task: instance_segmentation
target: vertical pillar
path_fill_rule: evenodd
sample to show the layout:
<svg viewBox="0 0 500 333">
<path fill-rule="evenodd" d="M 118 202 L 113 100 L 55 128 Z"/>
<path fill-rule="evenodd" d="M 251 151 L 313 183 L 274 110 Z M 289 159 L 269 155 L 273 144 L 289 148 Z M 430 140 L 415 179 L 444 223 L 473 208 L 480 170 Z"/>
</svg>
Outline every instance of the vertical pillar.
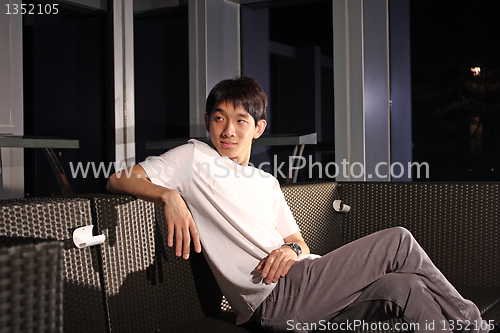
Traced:
<svg viewBox="0 0 500 333">
<path fill-rule="evenodd" d="M 364 55 L 363 22 L 362 16 L 363 10 L 363 0 L 333 0 L 334 44 L 334 83 L 335 155 L 336 163 L 340 169 L 336 179 L 340 181 L 354 180 L 349 170 L 351 166 L 360 163 L 364 166 L 365 161 L 364 148 L 365 137 L 364 124 Z M 348 170 L 342 170 L 345 165 Z"/>
<path fill-rule="evenodd" d="M 336 162 L 340 170 L 336 179 L 340 181 L 353 180 L 390 180 L 389 170 L 390 164 L 390 120 L 389 97 L 389 58 L 388 35 L 388 0 L 333 0 L 334 42 L 334 77 L 335 111 L 335 148 Z"/>
<path fill-rule="evenodd" d="M 388 0 L 365 0 L 363 5 L 364 65 L 364 92 L 365 114 L 365 180 L 391 181 L 390 166 L 391 162 L 390 153 L 391 149 L 390 106 L 389 73 L 389 23 Z"/>
<path fill-rule="evenodd" d="M 0 133 L 4 134 L 23 135 L 23 81 L 22 48 L 22 15 L 7 15 L 7 4 L 11 9 L 13 4 L 21 4 L 21 0 L 0 0 L 1 15 L 0 24 L 0 64 Z M 24 157 L 22 148 L 1 148 L 0 182 L 0 198 L 7 198 L 24 197 Z"/>
<path fill-rule="evenodd" d="M 193 0 L 188 2 L 189 20 L 189 46 L 190 68 L 190 136 L 195 137 L 205 136 L 206 132 L 204 123 L 205 101 L 210 89 L 218 82 L 223 79 L 234 77 L 240 74 L 241 69 L 240 48 L 240 5 L 222 0 Z"/>
<path fill-rule="evenodd" d="M 133 2 L 126 0 L 113 0 L 113 17 L 114 71 L 114 89 L 115 111 L 115 158 L 117 165 L 117 169 L 135 164 L 135 121 L 134 78 L 133 35 Z"/>
</svg>

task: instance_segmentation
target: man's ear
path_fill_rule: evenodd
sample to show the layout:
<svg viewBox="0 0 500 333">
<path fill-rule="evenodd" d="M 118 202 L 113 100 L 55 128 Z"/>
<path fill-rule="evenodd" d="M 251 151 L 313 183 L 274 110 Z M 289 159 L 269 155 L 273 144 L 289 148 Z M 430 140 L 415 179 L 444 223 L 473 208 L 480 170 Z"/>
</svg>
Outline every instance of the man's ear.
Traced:
<svg viewBox="0 0 500 333">
<path fill-rule="evenodd" d="M 205 114 L 205 124 L 207 132 L 210 133 L 210 116 L 207 114 Z"/>
<path fill-rule="evenodd" d="M 256 132 L 254 136 L 254 139 L 256 139 L 260 137 L 264 131 L 267 125 L 267 121 L 263 119 L 262 119 L 258 121 L 256 128 L 257 128 Z"/>
</svg>

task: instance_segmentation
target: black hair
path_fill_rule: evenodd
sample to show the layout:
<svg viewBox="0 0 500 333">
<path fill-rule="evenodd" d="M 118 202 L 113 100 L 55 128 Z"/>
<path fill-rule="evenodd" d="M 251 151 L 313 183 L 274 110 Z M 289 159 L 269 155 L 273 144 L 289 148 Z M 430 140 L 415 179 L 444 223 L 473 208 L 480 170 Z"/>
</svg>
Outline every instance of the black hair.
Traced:
<svg viewBox="0 0 500 333">
<path fill-rule="evenodd" d="M 207 98 L 206 105 L 206 114 L 210 115 L 216 107 L 223 103 L 232 103 L 236 107 L 241 106 L 255 119 L 255 125 L 257 125 L 258 121 L 267 118 L 267 114 L 266 110 L 267 106 L 267 97 L 262 87 L 255 79 L 249 77 L 242 76 L 231 79 L 223 80 L 213 87 Z"/>
</svg>

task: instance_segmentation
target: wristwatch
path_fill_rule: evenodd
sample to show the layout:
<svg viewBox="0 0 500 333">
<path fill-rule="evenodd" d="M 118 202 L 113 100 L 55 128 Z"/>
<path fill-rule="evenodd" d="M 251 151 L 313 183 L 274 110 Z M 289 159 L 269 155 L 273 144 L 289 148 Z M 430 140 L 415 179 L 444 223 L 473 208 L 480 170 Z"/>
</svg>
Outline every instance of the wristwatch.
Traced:
<svg viewBox="0 0 500 333">
<path fill-rule="evenodd" d="M 300 246 L 295 243 L 286 243 L 282 245 L 285 246 L 285 245 L 290 247 L 296 252 L 297 256 L 300 256 L 302 252 L 302 251 L 300 247 Z"/>
</svg>

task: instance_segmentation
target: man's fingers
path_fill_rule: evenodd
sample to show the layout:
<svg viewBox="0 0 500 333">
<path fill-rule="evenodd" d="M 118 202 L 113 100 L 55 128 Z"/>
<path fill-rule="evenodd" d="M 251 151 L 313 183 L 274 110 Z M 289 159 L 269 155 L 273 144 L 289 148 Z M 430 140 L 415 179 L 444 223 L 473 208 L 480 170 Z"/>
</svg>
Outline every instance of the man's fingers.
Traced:
<svg viewBox="0 0 500 333">
<path fill-rule="evenodd" d="M 292 261 L 288 261 L 280 275 L 281 275 L 281 277 L 287 276 L 285 275 L 288 274 L 288 272 L 292 266 L 294 262 Z"/>
<path fill-rule="evenodd" d="M 282 259 L 284 258 L 279 258 L 282 260 L 276 260 L 272 266 L 269 272 L 267 279 L 270 283 L 272 282 L 276 283 L 280 277 L 282 272 L 286 265 L 286 261 Z"/>
<path fill-rule="evenodd" d="M 182 255 L 183 247 L 183 234 L 182 227 L 175 230 L 175 234 L 176 244 L 175 243 L 176 256 L 180 257 Z"/>
<path fill-rule="evenodd" d="M 266 281 L 267 283 L 276 282 L 277 282 L 277 277 L 279 277 L 280 270 L 279 269 L 281 265 L 279 263 L 275 262 L 275 263 L 271 268 L 268 274 Z"/>
<path fill-rule="evenodd" d="M 264 278 L 269 278 L 270 273 L 271 275 L 271 270 L 276 259 L 276 257 L 271 253 L 267 258 L 263 269 L 262 276 Z"/>
<path fill-rule="evenodd" d="M 263 264 L 262 273 L 263 274 L 261 274 L 263 278 L 266 278 L 270 269 L 272 261 L 272 259 L 268 256 L 265 261 L 265 263 L 261 263 L 261 267 Z"/>
<path fill-rule="evenodd" d="M 174 230 L 173 223 L 171 223 L 167 222 L 167 245 L 170 247 L 174 246 L 173 245 Z"/>
<path fill-rule="evenodd" d="M 280 250 L 273 250 L 270 255 L 261 261 L 257 269 L 259 269 L 263 267 L 262 272 L 262 277 L 265 281 L 266 284 L 275 283 L 280 279 L 278 278 L 285 276 L 295 261 L 290 255 L 290 253 L 287 253 Z"/>
<path fill-rule="evenodd" d="M 196 252 L 199 253 L 201 252 L 201 245 L 198 232 L 194 223 L 194 221 L 192 221 L 190 229 L 190 231 L 194 247 Z"/>
<path fill-rule="evenodd" d="M 186 222 L 175 225 L 172 223 L 168 223 L 168 246 L 172 247 L 174 236 L 175 238 L 175 252 L 176 256 L 181 257 L 181 255 L 184 259 L 188 259 L 190 254 L 190 249 L 191 239 L 193 242 L 193 244 L 197 253 L 201 253 L 201 244 L 199 239 L 199 235 L 194 224 L 194 220 L 190 219 L 190 222 Z"/>
<path fill-rule="evenodd" d="M 265 258 L 261 260 L 259 264 L 256 268 L 257 270 L 261 270 L 265 263 L 267 259 L 267 257 L 265 257 Z"/>
<path fill-rule="evenodd" d="M 176 256 L 188 259 L 190 254 L 190 249 L 191 237 L 193 237 L 193 242 L 196 252 L 201 252 L 201 246 L 198 233 L 191 215 L 184 202 L 180 196 L 175 192 L 171 202 L 165 204 L 165 217 L 167 224 L 167 244 L 170 248 L 174 246 L 174 238 L 175 240 L 175 252 Z"/>
<path fill-rule="evenodd" d="M 182 240 L 183 242 L 183 257 L 184 259 L 188 259 L 189 258 L 190 250 L 190 243 L 191 239 L 190 234 L 188 230 L 185 230 L 183 234 Z"/>
</svg>

